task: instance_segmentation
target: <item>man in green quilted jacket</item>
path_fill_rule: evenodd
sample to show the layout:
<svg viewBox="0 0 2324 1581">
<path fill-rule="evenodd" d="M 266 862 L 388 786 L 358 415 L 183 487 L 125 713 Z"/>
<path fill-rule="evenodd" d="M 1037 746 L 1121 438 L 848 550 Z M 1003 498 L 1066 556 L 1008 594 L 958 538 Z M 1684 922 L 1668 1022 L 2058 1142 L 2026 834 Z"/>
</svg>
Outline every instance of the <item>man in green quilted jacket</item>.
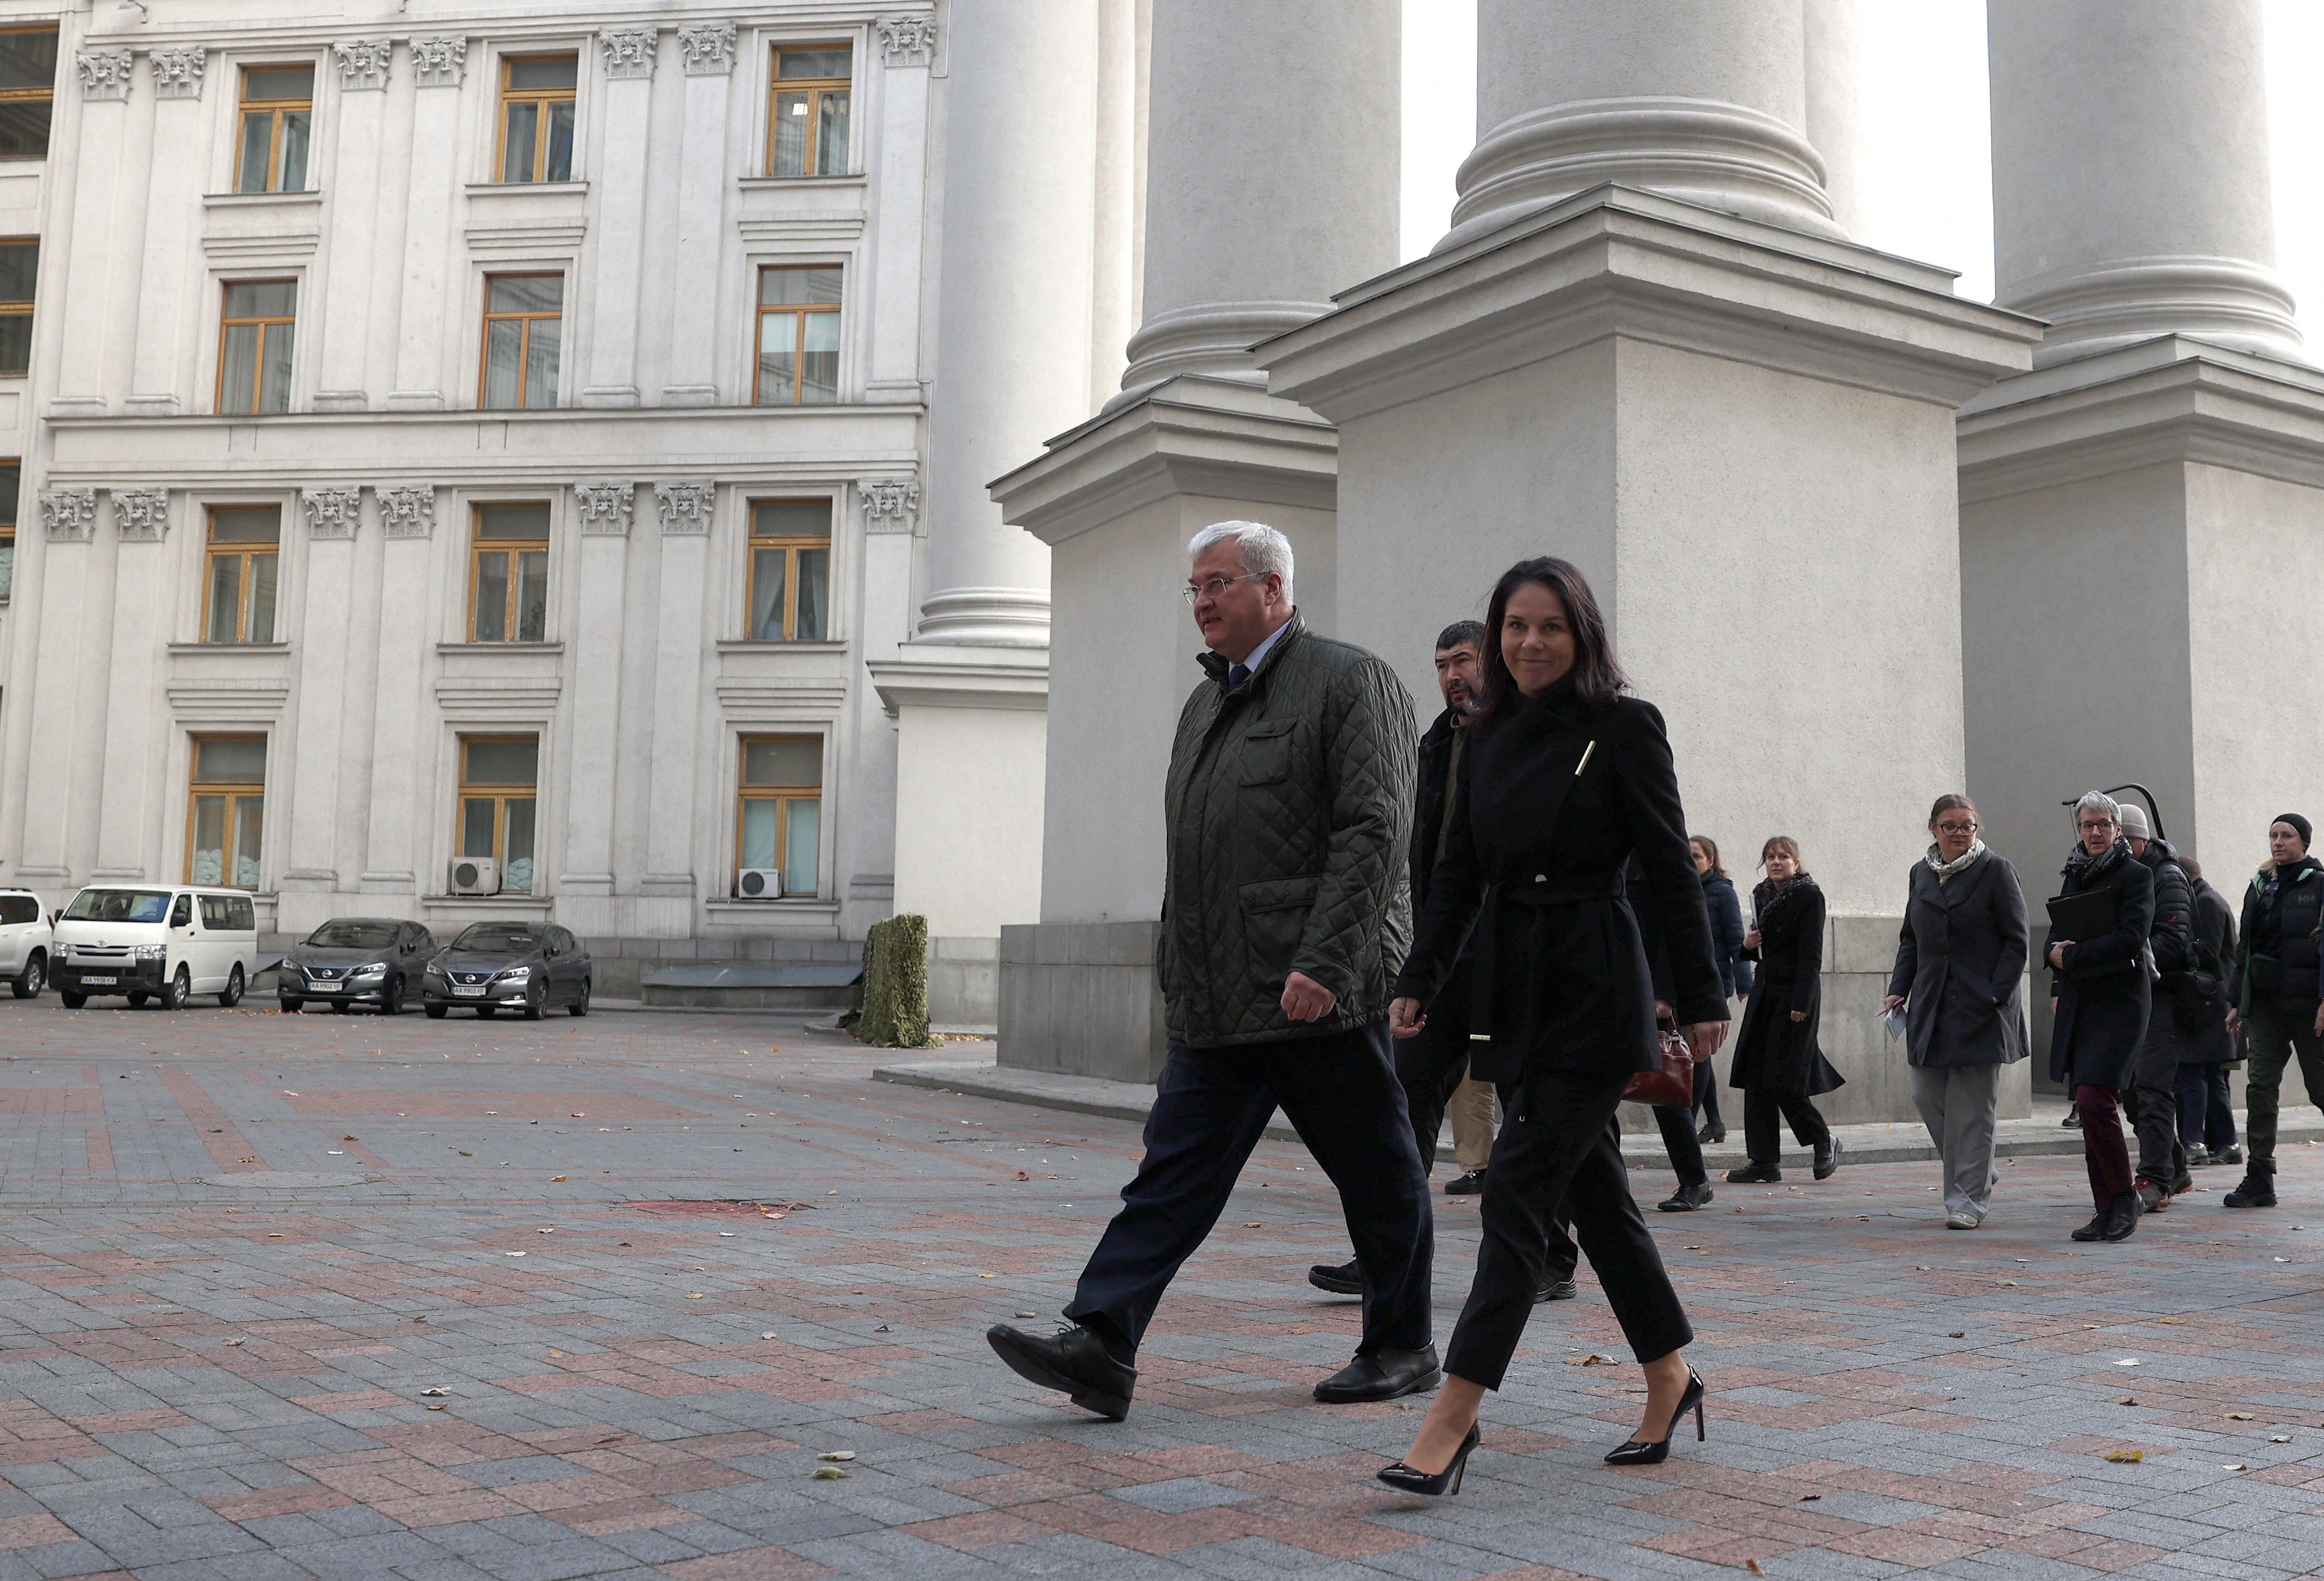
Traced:
<svg viewBox="0 0 2324 1581">
<path fill-rule="evenodd" d="M 1368 652 L 1309 631 L 1292 605 L 1292 547 L 1277 530 L 1254 522 L 1227 521 L 1195 535 L 1186 593 L 1208 652 L 1178 723 L 1165 792 L 1167 861 L 1158 961 L 1170 1041 L 1139 1170 L 1082 1277 L 1060 1333 L 1046 1337 L 996 1325 L 990 1343 L 1017 1373 L 1112 1420 L 1127 1416 L 1140 1337 L 1172 1277 L 1206 1237 L 1278 1105 L 1339 1190 L 1363 1277 L 1363 1336 L 1353 1361 L 1314 1389 L 1324 1402 L 1379 1401 L 1434 1387 L 1440 1377 L 1430 1327 L 1432 1207 L 1384 1023 L 1391 983 L 1409 940 L 1408 846 L 1417 735 L 1412 700 L 1389 667 Z"/>
</svg>

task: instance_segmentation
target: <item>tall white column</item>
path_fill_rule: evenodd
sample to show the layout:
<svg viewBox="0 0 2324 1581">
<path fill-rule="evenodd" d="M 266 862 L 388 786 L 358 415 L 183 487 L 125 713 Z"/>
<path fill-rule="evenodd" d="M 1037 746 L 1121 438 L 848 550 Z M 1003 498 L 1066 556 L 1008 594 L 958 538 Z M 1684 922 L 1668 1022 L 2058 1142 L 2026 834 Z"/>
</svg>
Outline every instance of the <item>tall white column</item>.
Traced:
<svg viewBox="0 0 2324 1581">
<path fill-rule="evenodd" d="M 1850 235 L 1863 235 L 1866 174 L 1863 146 L 1860 0 L 1804 0 L 1805 132 L 1824 164 L 1824 189 L 1833 220 Z"/>
<path fill-rule="evenodd" d="M 1840 236 L 1824 188 L 1824 164 L 1809 140 L 1803 0 L 1479 0 L 1478 143 L 1459 171 L 1453 229 L 1439 245 L 1440 252 L 1602 182 L 1620 182 L 1810 233 Z"/>
<path fill-rule="evenodd" d="M 2297 358 L 2301 344 L 2289 292 L 2276 273 L 2263 62 L 2261 0 L 1988 0 L 1997 303 L 2052 320 L 2036 365 L 2172 333 L 2195 336 L 2269 356 Z"/>
</svg>

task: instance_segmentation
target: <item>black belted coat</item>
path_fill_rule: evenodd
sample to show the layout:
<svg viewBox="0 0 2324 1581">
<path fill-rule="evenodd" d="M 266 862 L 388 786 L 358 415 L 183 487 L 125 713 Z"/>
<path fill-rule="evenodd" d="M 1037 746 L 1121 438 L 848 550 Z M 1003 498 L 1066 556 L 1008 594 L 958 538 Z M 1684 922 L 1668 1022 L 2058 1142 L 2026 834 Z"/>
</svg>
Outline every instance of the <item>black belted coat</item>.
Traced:
<svg viewBox="0 0 2324 1581">
<path fill-rule="evenodd" d="M 2154 913 L 2154 878 L 2149 867 L 2129 856 L 2126 840 L 2117 844 L 2120 859 L 2095 879 L 2069 868 L 2061 895 L 2108 891 L 2113 896 L 2116 926 L 2097 938 L 2073 940 L 2062 955 L 2062 966 L 2051 967 L 2057 1008 L 2052 1022 L 2049 1068 L 2051 1077 L 2070 1086 L 2091 1085 L 2119 1089 L 2128 1084 L 2134 1060 L 2144 1040 L 2153 1002 L 2147 950 Z M 2052 946 L 2059 941 L 2053 929 L 2044 940 L 2041 959 L 2047 965 Z"/>
<path fill-rule="evenodd" d="M 1507 1084 L 1549 1072 L 1621 1074 L 1655 1068 L 1655 990 L 1637 918 L 1624 892 L 1623 867 L 1635 852 L 1671 962 L 1671 990 L 1681 1022 L 1720 1021 L 1728 1014 L 1701 885 L 1694 870 L 1664 720 L 1653 705 L 1628 698 L 1594 705 L 1578 697 L 1569 680 L 1473 724 L 1454 790 L 1453 823 L 1396 993 L 1428 1003 L 1453 966 L 1473 921 L 1474 1034 L 1489 1030 L 1489 1042 L 1472 1043 L 1471 1074 Z"/>
<path fill-rule="evenodd" d="M 1811 877 L 1802 873 L 1777 893 L 1772 884 L 1763 883 L 1755 891 L 1755 922 L 1762 942 L 1745 955 L 1758 961 L 1758 972 L 1730 1059 L 1730 1086 L 1810 1097 L 1836 1089 L 1846 1081 L 1821 1053 L 1820 1046 L 1821 974 L 1826 912 L 1824 897 Z"/>
</svg>

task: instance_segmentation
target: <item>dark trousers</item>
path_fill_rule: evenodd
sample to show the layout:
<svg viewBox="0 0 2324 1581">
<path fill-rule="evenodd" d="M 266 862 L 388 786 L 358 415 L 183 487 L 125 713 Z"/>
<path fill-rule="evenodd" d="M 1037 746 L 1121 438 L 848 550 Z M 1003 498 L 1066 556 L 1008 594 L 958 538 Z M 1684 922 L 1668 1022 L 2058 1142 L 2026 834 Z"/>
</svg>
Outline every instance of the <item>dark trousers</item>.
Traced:
<svg viewBox="0 0 2324 1581">
<path fill-rule="evenodd" d="M 2123 1107 L 2139 1142 L 2135 1176 L 2152 1181 L 2167 1191 L 2186 1175 L 2185 1152 L 2178 1135 L 2178 1065 L 2172 1044 L 2149 1041 L 2134 1059 L 2130 1085 L 2122 1094 Z M 2168 1015 L 2167 1007 L 2157 1013 Z"/>
<path fill-rule="evenodd" d="M 2075 1086 L 2072 1097 L 2079 1115 L 2085 1151 L 2087 1171 L 2097 1210 L 2102 1214 L 2120 1196 L 2135 1188 L 2118 1110 L 2116 1089 L 2091 1084 Z"/>
<path fill-rule="evenodd" d="M 1482 1234 L 1474 1283 L 1447 1349 L 1446 1372 L 1498 1391 L 1533 1309 L 1548 1231 L 1562 1217 L 1572 1224 L 1636 1357 L 1643 1364 L 1689 1344 L 1693 1335 L 1629 1188 L 1614 1120 L 1627 1075 L 1537 1078 L 1530 1083 L 1522 1111 L 1507 1114 L 1489 1165 L 1480 1214 Z"/>
<path fill-rule="evenodd" d="M 1467 1074 L 1470 1040 L 1470 975 L 1466 965 L 1458 967 L 1429 1008 L 1424 1027 L 1416 1036 L 1396 1042 L 1394 1060 L 1397 1076 L 1403 1087 L 1424 1173 L 1434 1170 L 1447 1104 Z"/>
<path fill-rule="evenodd" d="M 1652 1111 L 1672 1165 L 1682 1186 L 1707 1184 L 1708 1176 L 1700 1142 L 1693 1128 L 1692 1112 L 1686 1109 L 1655 1106 Z M 1708 1067 L 1707 1061 L 1696 1067 L 1698 1080 Z"/>
<path fill-rule="evenodd" d="M 2182 1064 L 2178 1070 L 2180 1133 L 2184 1147 L 2219 1151 L 2236 1145 L 2237 1136 L 2232 1111 L 2227 1063 Z"/>
<path fill-rule="evenodd" d="M 1693 1080 L 1694 1110 L 1713 1126 L 1723 1131 L 1725 1127 L 1721 1118 L 1718 1096 L 1719 1086 L 1712 1062 L 1706 1058 L 1694 1067 Z"/>
<path fill-rule="evenodd" d="M 1172 1041 L 1144 1133 L 1145 1156 L 1083 1273 L 1065 1317 L 1134 1351 L 1166 1288 L 1210 1233 L 1275 1108 L 1279 1105 L 1340 1194 L 1364 1281 L 1362 1354 L 1384 1348 L 1417 1349 L 1429 1344 L 1433 1214 L 1384 1023 L 1292 1040 L 1200 1051 Z"/>
<path fill-rule="evenodd" d="M 2296 1059 L 2310 1101 L 2324 1107 L 2324 1040 L 2314 1033 L 2315 1002 L 2256 1009 L 2246 1020 L 2247 1127 L 2247 1170 L 2253 1174 L 2273 1175 L 2280 1091 L 2286 1067 Z"/>
<path fill-rule="evenodd" d="M 1789 1123 L 1794 1135 L 1801 1145 L 1816 1149 L 1831 1141 L 1830 1127 L 1809 1098 L 1798 1095 L 1759 1088 L 1746 1088 L 1745 1093 L 1745 1122 L 1747 1153 L 1752 1163 L 1774 1167 L 1780 1165 L 1779 1118 Z"/>
</svg>

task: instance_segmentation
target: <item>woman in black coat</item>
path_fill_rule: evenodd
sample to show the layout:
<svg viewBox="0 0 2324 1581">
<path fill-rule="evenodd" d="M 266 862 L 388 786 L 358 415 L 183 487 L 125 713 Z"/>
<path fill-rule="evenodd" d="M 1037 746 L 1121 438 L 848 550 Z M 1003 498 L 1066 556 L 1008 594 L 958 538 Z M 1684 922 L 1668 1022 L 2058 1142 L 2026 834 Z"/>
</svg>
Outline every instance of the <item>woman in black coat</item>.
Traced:
<svg viewBox="0 0 2324 1581">
<path fill-rule="evenodd" d="M 2134 1060 L 2144 1039 L 2151 1005 L 2148 940 L 2154 916 L 2154 882 L 2150 869 L 2132 857 L 2128 841 L 2119 834 L 2119 806 L 2110 798 L 2096 791 L 2084 795 L 2075 807 L 2080 844 L 2066 865 L 2061 898 L 2103 894 L 2103 924 L 2092 937 L 2077 940 L 2061 932 L 2054 916 L 2043 955 L 2052 973 L 2053 1012 L 2049 1073 L 2070 1090 L 2081 1126 L 2096 1215 L 2072 1235 L 2076 1240 L 2122 1240 L 2135 1232 L 2142 1211 L 2118 1114 L 2118 1090 L 2128 1082 Z"/>
<path fill-rule="evenodd" d="M 1477 1278 L 1444 1355 L 1445 1380 L 1404 1460 L 1379 1474 L 1390 1486 L 1434 1494 L 1458 1484 L 1485 1391 L 1499 1389 L 1530 1312 L 1546 1227 L 1563 1211 L 1597 1271 L 1648 1383 L 1644 1419 L 1632 1439 L 1606 1457 L 1617 1465 L 1661 1461 L 1682 1412 L 1700 1409 L 1703 1387 L 1681 1354 L 1692 1334 L 1631 1194 L 1614 1118 L 1629 1078 L 1659 1067 L 1655 984 L 1623 874 L 1634 855 L 1668 969 L 1670 998 L 1697 1060 L 1724 1039 L 1726 1007 L 1662 717 L 1651 705 L 1627 698 L 1598 606 L 1581 573 L 1563 559 L 1522 561 L 1500 578 L 1489 605 L 1482 714 L 1460 770 L 1451 827 L 1389 1014 L 1393 1031 L 1410 1038 L 1469 938 L 1474 991 L 1474 1074 L 1502 1085 L 1506 1119 L 1485 1174 Z"/>
<path fill-rule="evenodd" d="M 1818 1040 L 1821 1003 L 1820 975 L 1826 909 L 1821 892 L 1802 865 L 1798 845 L 1790 837 L 1775 836 L 1765 843 L 1761 863 L 1769 876 L 1754 890 L 1755 929 L 1746 936 L 1746 955 L 1758 963 L 1757 981 L 1748 1003 L 1730 1067 L 1730 1085 L 1744 1090 L 1748 1165 L 1727 1173 L 1730 1183 L 1780 1182 L 1778 1116 L 1788 1122 L 1798 1142 L 1813 1150 L 1813 1178 L 1825 1180 L 1836 1170 L 1840 1145 L 1811 1098 L 1843 1085 L 1844 1079 L 1821 1055 Z"/>
<path fill-rule="evenodd" d="M 1976 809 L 1965 795 L 1939 797 L 1929 818 L 1932 846 L 1910 874 L 1908 903 L 1884 1012 L 1904 1015 L 1913 1096 L 1941 1159 L 1947 1228 L 1973 1231 L 1986 1217 L 1995 1180 L 1993 1155 L 2001 1069 L 2026 1058 L 2029 1045 L 2020 985 L 2028 960 L 2029 931 L 2025 903 L 2014 867 L 1978 839 Z"/>
<path fill-rule="evenodd" d="M 1745 929 L 1734 884 L 1720 861 L 1717 843 L 1705 835 L 1692 836 L 1689 845 L 1702 887 L 1712 930 L 1714 953 L 1723 986 L 1730 998 L 1748 997 L 1752 985 L 1751 966 L 1744 953 Z M 1697 1139 L 1713 1144 L 1725 1141 L 1727 1132 L 1719 1107 L 1715 1066 L 1706 1060 L 1695 1068 L 1695 1108 L 1704 1118 Z"/>
<path fill-rule="evenodd" d="M 2236 1039 L 2227 1028 L 2227 975 L 2237 954 L 2236 917 L 2227 899 L 2203 879 L 2199 863 L 2182 858 L 2195 898 L 2195 964 L 2161 1012 L 2173 1015 L 2181 1038 L 2178 1079 L 2181 1135 L 2190 1166 L 2239 1164 L 2244 1161 L 2231 1105 L 2227 1073 L 2240 1057 Z"/>
</svg>

